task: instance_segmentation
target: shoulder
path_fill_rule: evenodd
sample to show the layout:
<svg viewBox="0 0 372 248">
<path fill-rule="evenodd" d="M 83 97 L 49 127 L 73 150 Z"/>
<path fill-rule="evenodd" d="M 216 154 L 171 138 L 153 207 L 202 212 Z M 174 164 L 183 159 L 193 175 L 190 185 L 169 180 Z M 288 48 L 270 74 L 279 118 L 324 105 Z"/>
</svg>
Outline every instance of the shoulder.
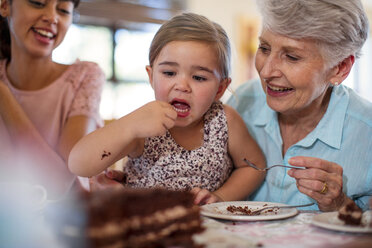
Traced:
<svg viewBox="0 0 372 248">
<path fill-rule="evenodd" d="M 73 64 L 71 65 L 75 71 L 86 72 L 84 73 L 104 74 L 102 70 L 98 64 L 94 62 L 88 61 L 82 61 L 78 60 Z"/>
<path fill-rule="evenodd" d="M 256 112 L 261 110 L 266 104 L 266 98 L 265 94 L 263 90 L 259 79 L 255 79 L 247 82 L 243 84 L 233 91 L 232 96 L 228 99 L 227 104 L 234 108 L 238 113 L 244 116 L 252 114 L 256 116 Z"/>
<path fill-rule="evenodd" d="M 239 113 L 233 108 L 230 106 L 226 104 L 223 104 L 223 108 L 227 119 L 227 121 L 232 120 L 237 118 L 241 118 Z"/>
<path fill-rule="evenodd" d="M 359 95 L 353 90 L 345 86 L 342 87 L 342 88 L 337 91 L 343 91 L 349 98 L 349 102 L 346 113 L 346 118 L 348 118 L 352 120 L 372 129 L 372 102 L 369 101 Z"/>
<path fill-rule="evenodd" d="M 95 85 L 99 88 L 105 83 L 105 76 L 102 70 L 97 63 L 93 62 L 76 60 L 70 67 L 66 76 L 66 80 L 70 82 L 74 85 L 74 88 L 77 88 L 84 87 L 84 85 L 90 86 Z"/>
<path fill-rule="evenodd" d="M 235 109 L 228 105 L 223 105 L 223 107 L 226 117 L 228 128 L 230 130 L 235 130 L 235 128 L 241 126 L 241 125 L 245 126 L 244 122 L 241 116 Z"/>
</svg>

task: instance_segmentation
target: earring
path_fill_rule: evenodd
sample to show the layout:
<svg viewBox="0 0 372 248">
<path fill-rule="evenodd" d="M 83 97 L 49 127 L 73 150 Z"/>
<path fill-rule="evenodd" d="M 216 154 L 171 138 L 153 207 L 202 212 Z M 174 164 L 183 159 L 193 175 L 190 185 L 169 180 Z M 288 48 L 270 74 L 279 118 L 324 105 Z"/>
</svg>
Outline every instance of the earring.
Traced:
<svg viewBox="0 0 372 248">
<path fill-rule="evenodd" d="M 334 85 L 334 86 L 338 86 L 339 84 L 339 82 L 335 82 Z"/>
</svg>

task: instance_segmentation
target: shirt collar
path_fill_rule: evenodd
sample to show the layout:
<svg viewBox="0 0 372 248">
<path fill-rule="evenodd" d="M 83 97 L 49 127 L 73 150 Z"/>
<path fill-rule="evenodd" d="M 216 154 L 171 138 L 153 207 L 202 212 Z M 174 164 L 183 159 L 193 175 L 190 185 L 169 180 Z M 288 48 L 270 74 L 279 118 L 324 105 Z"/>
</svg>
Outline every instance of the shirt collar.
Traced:
<svg viewBox="0 0 372 248">
<path fill-rule="evenodd" d="M 344 86 L 340 85 L 341 86 L 333 87 L 329 104 L 326 112 L 318 124 L 317 127 L 302 140 L 297 143 L 297 145 L 308 147 L 312 145 L 318 139 L 326 144 L 335 148 L 340 149 L 341 144 L 342 134 L 346 112 L 349 101 L 349 95 Z M 270 131 L 270 135 L 278 137 L 279 133 L 275 134 L 271 133 L 276 130 L 276 132 L 280 132 L 278 125 L 277 117 L 277 113 L 270 108 L 265 101 L 265 103 L 262 108 L 256 116 L 254 121 L 254 125 L 259 126 L 266 126 L 265 130 Z M 277 126 L 277 128 L 273 127 Z"/>
<path fill-rule="evenodd" d="M 310 146 L 318 139 L 326 144 L 340 150 L 341 145 L 342 135 L 346 113 L 349 102 L 349 95 L 347 91 L 343 85 L 339 85 L 341 86 L 333 87 L 331 96 L 329 104 L 326 112 L 315 129 L 303 140 L 299 144 L 306 146 Z"/>
<path fill-rule="evenodd" d="M 276 121 L 277 117 L 277 113 L 270 108 L 267 104 L 266 99 L 265 102 L 262 107 L 261 111 L 258 112 L 254 121 L 254 125 L 260 126 L 264 126 L 268 124 L 272 121 Z"/>
</svg>

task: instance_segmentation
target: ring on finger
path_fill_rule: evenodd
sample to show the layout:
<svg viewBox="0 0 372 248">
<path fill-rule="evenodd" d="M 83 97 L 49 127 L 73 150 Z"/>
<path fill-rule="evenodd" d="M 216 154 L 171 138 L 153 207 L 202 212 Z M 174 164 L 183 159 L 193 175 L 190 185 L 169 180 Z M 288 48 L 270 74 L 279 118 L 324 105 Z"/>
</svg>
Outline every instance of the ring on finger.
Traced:
<svg viewBox="0 0 372 248">
<path fill-rule="evenodd" d="M 328 186 L 326 182 L 325 181 L 322 189 L 320 192 L 322 194 L 326 194 L 328 190 Z"/>
</svg>

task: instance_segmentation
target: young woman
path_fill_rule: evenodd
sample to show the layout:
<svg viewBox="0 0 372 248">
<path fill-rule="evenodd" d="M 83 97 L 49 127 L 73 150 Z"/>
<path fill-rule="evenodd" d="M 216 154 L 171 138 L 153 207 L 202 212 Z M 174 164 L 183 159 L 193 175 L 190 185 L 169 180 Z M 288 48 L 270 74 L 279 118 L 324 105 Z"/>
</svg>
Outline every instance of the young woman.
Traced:
<svg viewBox="0 0 372 248">
<path fill-rule="evenodd" d="M 79 0 L 2 0 L 0 7 L 1 21 L 0 26 L 1 46 L 0 75 L 0 144 L 1 172 L 3 179 L 11 181 L 26 181 L 44 186 L 48 191 L 48 198 L 54 198 L 59 197 L 70 189 L 76 177 L 68 170 L 66 161 L 73 145 L 82 137 L 102 124 L 98 111 L 102 86 L 105 80 L 103 73 L 99 67 L 93 63 L 77 61 L 71 65 L 65 65 L 52 62 L 52 52 L 63 40 L 68 29 L 72 22 L 74 9 L 79 4 Z"/>
</svg>

